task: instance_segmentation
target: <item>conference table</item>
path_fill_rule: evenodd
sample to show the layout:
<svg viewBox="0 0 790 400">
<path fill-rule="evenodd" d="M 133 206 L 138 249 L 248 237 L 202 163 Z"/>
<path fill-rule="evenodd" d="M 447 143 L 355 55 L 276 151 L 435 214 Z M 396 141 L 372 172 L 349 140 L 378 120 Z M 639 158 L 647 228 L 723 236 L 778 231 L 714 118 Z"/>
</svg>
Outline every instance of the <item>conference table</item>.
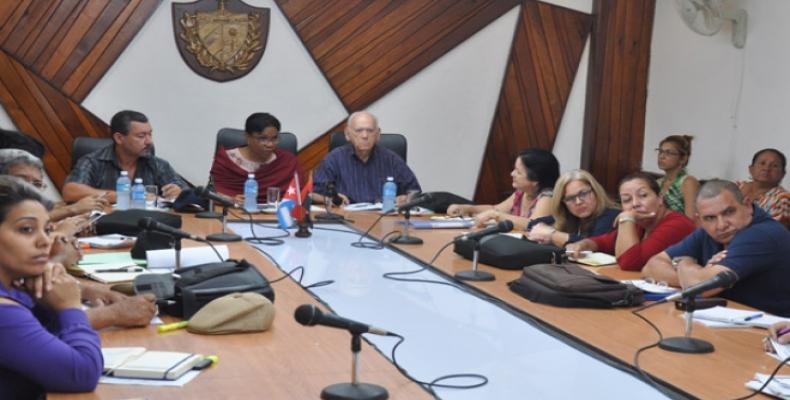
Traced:
<svg viewBox="0 0 790 400">
<path fill-rule="evenodd" d="M 212 336 L 191 334 L 184 330 L 159 334 L 153 326 L 131 329 L 108 329 L 101 332 L 103 347 L 141 346 L 151 349 L 217 354 L 220 359 L 217 365 L 201 373 L 195 380 L 180 388 L 100 384 L 95 392 L 82 394 L 49 394 L 52 399 L 187 398 L 241 398 L 297 399 L 317 398 L 323 388 L 334 383 L 351 381 L 350 335 L 346 331 L 322 327 L 303 327 L 294 320 L 293 313 L 300 304 L 315 304 L 327 310 L 315 296 L 316 291 L 307 291 L 294 280 L 287 279 L 274 283 L 276 317 L 271 329 L 260 333 Z M 464 282 L 469 291 L 465 296 L 489 297 L 497 300 L 493 306 L 523 318 L 523 325 L 535 325 L 595 358 L 636 377 L 631 362 L 637 349 L 656 341 L 657 336 L 651 328 L 627 309 L 610 309 L 604 310 L 559 308 L 531 302 L 510 291 L 506 283 L 519 277 L 519 271 L 501 270 L 481 264 L 480 269 L 495 274 L 496 280 L 488 282 Z M 760 343 L 766 331 L 755 329 L 710 329 L 695 325 L 693 336 L 712 342 L 717 351 L 702 355 L 672 353 L 655 348 L 644 352 L 640 359 L 641 366 L 670 393 L 678 397 L 715 398 L 735 398 L 751 393 L 744 385 L 756 372 L 771 373 L 777 362 L 763 353 Z M 384 386 L 393 399 L 415 399 L 432 397 L 428 392 L 396 369 L 382 349 L 371 345 L 372 341 L 366 335 L 361 354 L 360 373 L 361 381 Z M 412 235 L 424 239 L 422 245 L 393 245 L 391 249 L 417 263 L 427 264 L 441 248 L 462 231 L 448 230 L 411 230 Z M 657 325 L 665 337 L 683 335 L 684 321 L 672 305 L 666 304 L 644 311 L 643 315 Z M 247 242 L 229 243 L 231 258 L 244 258 L 257 266 L 272 281 L 285 273 Z M 457 272 L 470 269 L 471 262 L 445 249 L 428 269 L 448 279 Z M 199 234 L 213 233 L 220 229 L 219 221 L 197 219 L 190 215 L 184 215 L 184 230 Z M 402 227 L 397 216 L 386 216 L 371 229 L 371 237 L 380 238 Z M 374 213 L 347 213 L 351 220 L 344 229 L 367 230 L 378 216 Z M 639 274 L 619 270 L 616 266 L 600 267 L 595 271 L 620 279 L 635 279 Z M 317 225 L 313 232 L 314 239 L 328 234 L 321 229 L 338 225 Z M 524 398 L 531 398 L 529 388 L 524 387 Z M 621 392 L 620 398 L 634 398 L 627 392 Z M 352 282 L 358 288 L 366 282 Z M 198 244 L 185 241 L 184 247 Z"/>
</svg>

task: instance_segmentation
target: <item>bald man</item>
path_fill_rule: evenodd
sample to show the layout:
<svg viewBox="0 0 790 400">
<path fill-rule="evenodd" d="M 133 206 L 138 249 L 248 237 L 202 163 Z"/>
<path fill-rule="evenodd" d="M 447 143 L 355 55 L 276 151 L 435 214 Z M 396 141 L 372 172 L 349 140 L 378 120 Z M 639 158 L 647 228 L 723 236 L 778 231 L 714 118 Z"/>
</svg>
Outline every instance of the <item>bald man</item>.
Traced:
<svg viewBox="0 0 790 400">
<path fill-rule="evenodd" d="M 314 201 L 324 203 L 328 184 L 333 181 L 338 194 L 344 204 L 367 202 L 373 203 L 382 201 L 382 188 L 388 177 L 393 177 L 397 187 L 397 204 L 405 202 L 408 193 L 422 191 L 414 174 L 402 159 L 395 152 L 378 145 L 381 132 L 376 116 L 363 110 L 350 115 L 344 132 L 348 143 L 335 149 L 328 154 L 319 166 L 314 175 Z"/>
</svg>

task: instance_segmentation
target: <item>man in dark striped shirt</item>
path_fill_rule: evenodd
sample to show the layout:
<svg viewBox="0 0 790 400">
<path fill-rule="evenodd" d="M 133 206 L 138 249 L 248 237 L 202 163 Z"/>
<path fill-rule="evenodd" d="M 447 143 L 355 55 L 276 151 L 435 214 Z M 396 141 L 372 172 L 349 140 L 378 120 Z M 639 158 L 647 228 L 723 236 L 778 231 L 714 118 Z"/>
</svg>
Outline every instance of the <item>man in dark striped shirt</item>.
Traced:
<svg viewBox="0 0 790 400">
<path fill-rule="evenodd" d="M 397 187 L 397 203 L 400 204 L 405 201 L 409 192 L 420 192 L 421 188 L 414 174 L 402 159 L 395 153 L 377 144 L 381 133 L 376 117 L 365 110 L 351 114 L 348 119 L 345 134 L 348 144 L 336 148 L 327 155 L 314 174 L 314 201 L 324 204 L 328 184 L 333 181 L 338 194 L 344 204 L 367 202 L 375 203 L 382 201 L 382 188 L 388 177 L 393 177 Z"/>
<path fill-rule="evenodd" d="M 67 178 L 63 190 L 63 198 L 67 201 L 77 201 L 86 196 L 106 193 L 105 198 L 111 202 L 116 202 L 116 182 L 122 171 L 127 171 L 130 179 L 141 178 L 144 185 L 157 185 L 162 196 L 169 199 L 175 198 L 188 186 L 167 161 L 157 157 L 153 153 L 152 128 L 146 116 L 140 112 L 125 110 L 115 114 L 111 120 L 114 144 L 85 155 L 77 163 Z"/>
</svg>

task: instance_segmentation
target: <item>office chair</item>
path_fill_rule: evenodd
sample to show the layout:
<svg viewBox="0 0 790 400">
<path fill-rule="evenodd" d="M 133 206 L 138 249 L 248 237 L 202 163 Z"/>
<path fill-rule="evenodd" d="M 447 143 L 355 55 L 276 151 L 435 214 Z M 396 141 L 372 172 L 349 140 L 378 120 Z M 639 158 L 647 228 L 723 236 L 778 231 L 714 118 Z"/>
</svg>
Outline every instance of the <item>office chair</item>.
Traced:
<svg viewBox="0 0 790 400">
<path fill-rule="evenodd" d="M 85 155 L 99 149 L 107 146 L 113 143 L 113 139 L 111 138 L 85 136 L 75 137 L 72 144 L 71 165 L 71 169 L 73 169 L 79 159 Z"/>
<path fill-rule="evenodd" d="M 223 146 L 227 149 L 246 145 L 246 132 L 243 130 L 231 128 L 223 128 L 218 131 L 215 148 L 215 154 L 221 144 Z M 294 133 L 286 132 L 279 132 L 279 137 L 278 148 L 289 151 L 293 154 L 297 154 L 297 138 Z"/>
<path fill-rule="evenodd" d="M 378 144 L 394 152 L 403 159 L 405 163 L 407 160 L 407 140 L 402 134 L 394 133 L 381 133 Z M 347 143 L 344 132 L 335 132 L 330 136 L 329 151 L 330 151 Z"/>
</svg>

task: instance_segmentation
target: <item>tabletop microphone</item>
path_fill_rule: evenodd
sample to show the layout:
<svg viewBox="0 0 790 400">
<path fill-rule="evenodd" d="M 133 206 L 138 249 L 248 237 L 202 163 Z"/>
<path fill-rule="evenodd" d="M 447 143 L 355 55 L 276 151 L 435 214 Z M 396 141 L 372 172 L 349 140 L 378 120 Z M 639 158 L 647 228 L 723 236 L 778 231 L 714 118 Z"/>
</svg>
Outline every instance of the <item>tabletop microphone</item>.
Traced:
<svg viewBox="0 0 790 400">
<path fill-rule="evenodd" d="M 331 314 L 325 314 L 314 305 L 309 304 L 305 304 L 298 307 L 295 311 L 294 316 L 296 321 L 303 325 L 308 326 L 321 325 L 338 328 L 345 329 L 354 334 L 370 333 L 378 335 L 389 336 L 393 335 L 385 330 L 344 318 Z"/>
<path fill-rule="evenodd" d="M 471 232 L 457 237 L 453 240 L 457 241 L 478 240 L 486 236 L 494 234 L 501 233 L 509 232 L 513 229 L 513 225 L 512 221 L 508 220 L 504 220 L 499 222 L 495 225 L 475 232 Z"/>
<path fill-rule="evenodd" d="M 729 289 L 735 284 L 738 279 L 738 275 L 733 271 L 728 269 L 719 273 L 713 277 L 681 291 L 670 295 L 665 298 L 665 301 L 673 301 L 682 298 L 692 297 L 712 289 L 722 288 L 723 289 Z"/>
<path fill-rule="evenodd" d="M 156 221 L 150 217 L 145 217 L 138 220 L 138 227 L 148 230 L 162 232 L 181 239 L 189 239 L 202 242 L 206 241 L 206 239 L 198 236 Z"/>
<path fill-rule="evenodd" d="M 230 200 L 202 186 L 199 186 L 194 189 L 194 191 L 198 196 L 209 199 L 225 207 L 240 208 L 237 204 Z"/>
<path fill-rule="evenodd" d="M 429 193 L 424 193 L 419 195 L 418 195 L 409 201 L 397 207 L 396 210 L 399 214 L 406 210 L 425 205 L 427 203 L 433 200 L 433 196 Z"/>
</svg>

